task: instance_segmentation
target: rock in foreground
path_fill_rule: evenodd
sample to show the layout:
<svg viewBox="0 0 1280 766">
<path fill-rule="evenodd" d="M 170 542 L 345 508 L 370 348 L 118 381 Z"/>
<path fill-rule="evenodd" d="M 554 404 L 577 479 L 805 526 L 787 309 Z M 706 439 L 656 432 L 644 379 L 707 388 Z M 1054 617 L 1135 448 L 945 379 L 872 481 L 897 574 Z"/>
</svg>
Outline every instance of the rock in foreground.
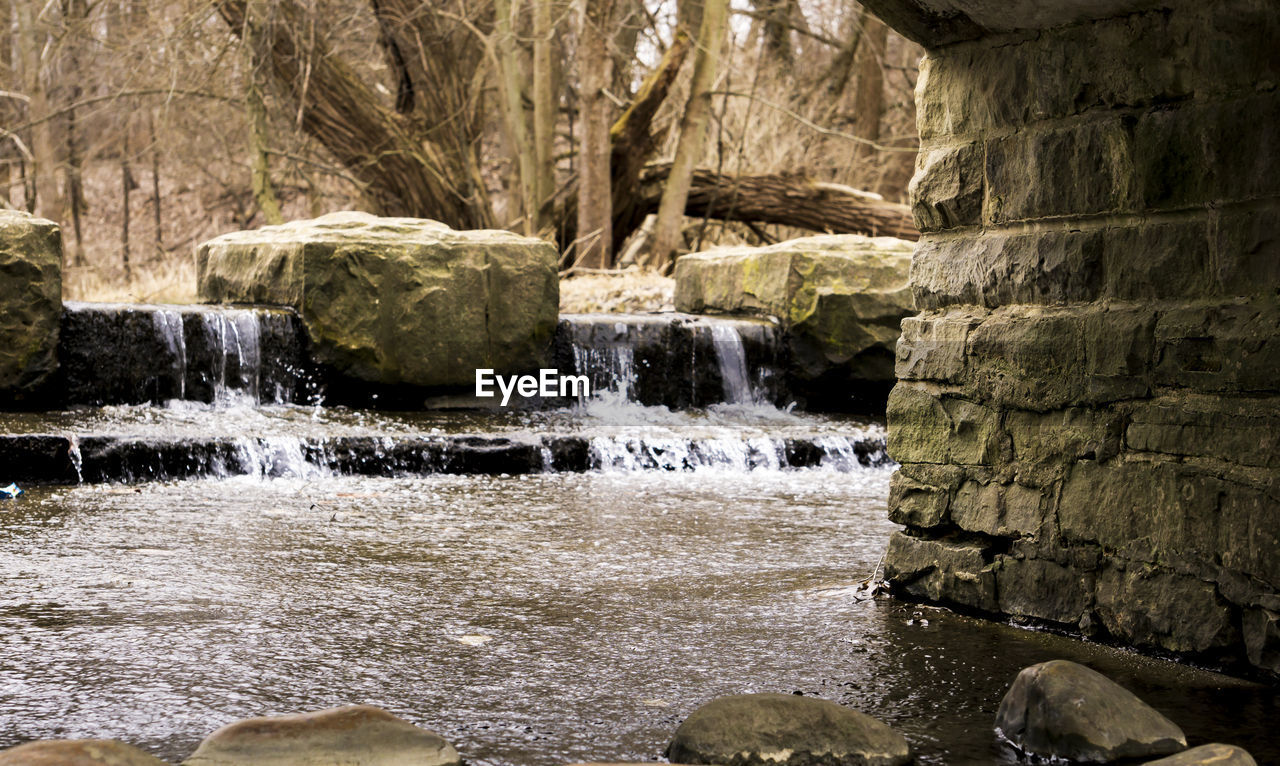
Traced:
<svg viewBox="0 0 1280 766">
<path fill-rule="evenodd" d="M 199 246 L 197 258 L 200 297 L 207 302 L 291 305 L 300 312 L 318 360 L 347 375 L 375 383 L 438 386 L 474 385 L 476 368 L 492 368 L 503 374 L 532 371 L 542 366 L 558 317 L 557 251 L 552 244 L 502 231 L 456 231 L 434 220 L 380 217 L 345 211 L 317 218 L 224 235 Z"/>
<path fill-rule="evenodd" d="M 1095 671 L 1074 662 L 1055 660 L 1028 667 L 1021 671 L 1001 702 L 997 715 L 996 730 L 1018 748 L 1041 757 L 1056 757 L 1072 761 L 1104 763 L 1122 759 L 1164 756 L 1186 749 L 1186 739 L 1180 728 L 1131 693 Z"/>
<path fill-rule="evenodd" d="M 115 740 L 56 740 L 29 742 L 0 752 L 0 766 L 166 766 L 163 761 L 139 749 Z"/>
<path fill-rule="evenodd" d="M 1239 747 L 1218 743 L 1214 743 L 1197 747 L 1172 756 L 1155 761 L 1148 762 L 1143 766 L 1257 766 L 1256 762 L 1248 752 Z"/>
<path fill-rule="evenodd" d="M 61 291 L 61 240 L 59 227 L 53 222 L 18 211 L 0 210 L 0 401 L 27 399 L 57 368 L 57 341 L 62 308 Z"/>
<path fill-rule="evenodd" d="M 787 694 L 750 694 L 718 698 L 695 710 L 678 729 L 665 754 L 672 763 L 749 765 L 760 764 L 780 764 L 790 766 L 895 766 L 911 762 L 910 746 L 902 735 L 871 717 L 826 700 Z"/>
<path fill-rule="evenodd" d="M 363 766 L 454 766 L 462 762 L 456 750 L 444 739 L 373 706 L 356 705 L 297 715 L 248 719 L 227 725 L 208 736 L 185 762 L 185 766 L 345 766 L 352 764 Z"/>
</svg>

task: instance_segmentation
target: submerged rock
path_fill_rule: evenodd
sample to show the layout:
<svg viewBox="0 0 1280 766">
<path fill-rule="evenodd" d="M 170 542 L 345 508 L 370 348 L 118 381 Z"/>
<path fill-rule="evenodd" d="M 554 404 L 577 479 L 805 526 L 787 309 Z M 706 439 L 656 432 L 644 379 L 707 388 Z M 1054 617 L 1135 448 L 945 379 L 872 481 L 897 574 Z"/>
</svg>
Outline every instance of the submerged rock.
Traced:
<svg viewBox="0 0 1280 766">
<path fill-rule="evenodd" d="M 826 700 L 788 694 L 749 694 L 718 698 L 695 710 L 678 729 L 665 754 L 672 763 L 749 765 L 754 764 L 784 764 L 790 766 L 893 766 L 909 763 L 912 758 L 910 747 L 905 738 L 893 729 L 869 716 Z"/>
<path fill-rule="evenodd" d="M 57 367 L 57 344 L 62 307 L 61 290 L 61 244 L 60 229 L 56 223 L 14 210 L 0 210 L 0 402 L 31 399 Z"/>
<path fill-rule="evenodd" d="M 902 319 L 915 313 L 908 278 L 914 242 L 884 237 L 873 238 L 855 235 L 825 235 L 791 240 L 765 248 L 743 247 L 721 249 L 685 256 L 677 260 L 675 301 L 678 312 L 770 315 L 779 318 L 789 334 L 790 374 L 794 391 L 814 404 L 844 408 L 855 405 L 849 394 L 882 403 L 895 378 L 895 349 Z"/>
<path fill-rule="evenodd" d="M 1028 667 L 1021 671 L 1000 704 L 996 722 L 996 731 L 1018 748 L 1038 756 L 1062 758 L 1073 761 L 1103 763 L 1130 758 L 1156 757 L 1175 753 L 1186 748 L 1186 739 L 1181 729 L 1130 692 L 1095 671 L 1070 661 L 1055 660 Z"/>
<path fill-rule="evenodd" d="M 165 766 L 165 762 L 137 748 L 115 740 L 54 740 L 30 742 L 0 752 L 0 766 Z"/>
<path fill-rule="evenodd" d="M 462 763 L 458 753 L 448 742 L 434 733 L 413 725 L 379 708 L 365 705 L 354 705 L 304 714 L 248 719 L 227 725 L 208 736 L 185 762 L 183 766 L 236 766 L 254 764 L 266 766 L 338 766 L 348 764 L 367 766 L 452 766 Z"/>
<path fill-rule="evenodd" d="M 1147 762 L 1144 766 L 1257 766 L 1256 762 L 1248 752 L 1239 747 L 1218 743 L 1214 743 L 1193 748 L 1169 757 Z"/>
<path fill-rule="evenodd" d="M 318 360 L 349 376 L 376 383 L 424 386 L 473 386 L 476 368 L 492 368 L 503 374 L 532 371 L 543 365 L 556 325 L 558 313 L 557 251 L 553 244 L 503 231 L 456 231 L 436 221 L 404 218 L 385 218 L 347 211 L 318 218 L 223 235 L 199 246 L 197 258 L 200 297 L 209 302 L 291 305 L 300 312 Z"/>
</svg>

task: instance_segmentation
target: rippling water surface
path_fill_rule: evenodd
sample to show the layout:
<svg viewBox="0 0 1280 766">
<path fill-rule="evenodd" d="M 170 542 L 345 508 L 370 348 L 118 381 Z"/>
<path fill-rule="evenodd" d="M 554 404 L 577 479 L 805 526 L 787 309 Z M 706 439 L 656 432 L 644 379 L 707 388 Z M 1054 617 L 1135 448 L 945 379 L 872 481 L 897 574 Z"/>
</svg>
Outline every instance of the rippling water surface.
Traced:
<svg viewBox="0 0 1280 766">
<path fill-rule="evenodd" d="M 797 691 L 849 704 L 902 729 L 927 763 L 1003 763 L 1012 758 L 994 742 L 990 727 L 1000 696 L 1021 666 L 1058 656 L 1089 662 L 1166 711 L 1197 741 L 1224 740 L 1248 746 L 1263 764 L 1280 760 L 1269 731 L 1278 709 L 1272 693 L 1222 676 L 1055 636 L 1019 630 L 882 599 L 860 600 L 852 585 L 874 571 L 893 527 L 884 517 L 888 470 L 609 472 L 511 477 L 256 479 L 38 488 L 0 508 L 0 747 L 44 737 L 117 737 L 177 762 L 215 727 L 242 717 L 296 712 L 355 702 L 374 703 L 450 738 L 470 763 L 546 766 L 579 760 L 656 760 L 678 723 L 696 706 L 717 695 L 755 691 Z"/>
</svg>

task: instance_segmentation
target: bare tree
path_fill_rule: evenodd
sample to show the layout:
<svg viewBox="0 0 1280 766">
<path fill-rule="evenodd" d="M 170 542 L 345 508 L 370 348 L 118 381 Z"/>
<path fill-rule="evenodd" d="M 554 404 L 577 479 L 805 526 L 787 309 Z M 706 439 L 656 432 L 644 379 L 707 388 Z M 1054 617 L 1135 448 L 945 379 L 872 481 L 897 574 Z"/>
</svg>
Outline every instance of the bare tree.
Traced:
<svg viewBox="0 0 1280 766">
<path fill-rule="evenodd" d="M 683 114 L 675 158 L 664 191 L 655 226 L 654 240 L 647 262 L 650 266 L 663 268 L 674 259 L 680 235 L 680 222 L 683 216 L 694 169 L 702 154 L 710 110 L 710 95 L 718 70 L 721 47 L 727 30 L 728 14 L 728 0 L 704 0 L 689 99 Z"/>
<path fill-rule="evenodd" d="M 612 266 L 613 242 L 612 220 L 613 214 L 610 131 L 613 109 L 604 91 L 612 82 L 612 60 L 608 48 L 610 25 L 615 0 L 585 0 L 579 34 L 578 72 L 580 112 L 580 168 L 577 211 L 577 237 L 574 242 L 577 265 L 592 268 L 607 268 Z"/>
<path fill-rule="evenodd" d="M 483 117 L 483 91 L 475 86 L 484 54 L 481 36 L 492 29 L 492 8 L 475 10 L 472 17 L 449 16 L 432 6 L 404 0 L 374 0 L 373 7 L 381 32 L 381 42 L 396 82 L 394 107 L 389 109 L 351 67 L 330 49 L 324 20 L 297 0 L 278 0 L 265 30 L 272 73 L 295 104 L 300 126 L 331 153 L 361 183 L 369 208 L 381 214 L 432 217 L 463 228 L 484 228 L 494 224 L 481 172 L 479 150 Z M 251 6 L 244 0 L 226 0 L 218 5 L 220 14 L 235 33 L 242 35 L 246 24 L 267 22 L 251 19 Z"/>
</svg>

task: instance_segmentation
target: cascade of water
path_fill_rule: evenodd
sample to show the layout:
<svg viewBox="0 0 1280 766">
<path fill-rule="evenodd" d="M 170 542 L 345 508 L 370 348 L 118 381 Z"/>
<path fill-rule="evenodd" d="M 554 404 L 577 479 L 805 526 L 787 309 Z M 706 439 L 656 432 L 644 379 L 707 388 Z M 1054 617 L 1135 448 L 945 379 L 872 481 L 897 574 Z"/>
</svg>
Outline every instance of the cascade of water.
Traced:
<svg viewBox="0 0 1280 766">
<path fill-rule="evenodd" d="M 636 376 L 635 361 L 635 349 L 626 324 L 619 322 L 612 325 L 611 333 L 595 326 L 574 327 L 571 332 L 571 344 L 574 368 L 573 373 L 587 376 L 593 393 L 608 393 L 613 400 L 632 401 Z"/>
<path fill-rule="evenodd" d="M 308 446 L 303 438 L 286 436 L 271 436 L 267 437 L 239 437 L 234 442 L 234 465 L 220 465 L 216 467 L 218 476 L 247 475 L 261 479 L 272 478 L 314 478 L 332 475 L 322 459 L 318 462 L 308 459 Z"/>
<path fill-rule="evenodd" d="M 206 336 L 211 339 L 210 375 L 213 383 L 213 403 L 222 405 L 244 403 L 260 404 L 259 392 L 262 369 L 262 358 L 260 344 L 260 318 L 257 312 L 250 310 L 206 310 L 198 313 Z"/>
<path fill-rule="evenodd" d="M 183 317 L 179 311 L 168 309 L 158 309 L 153 314 L 153 323 L 166 348 L 174 359 L 175 372 L 178 394 L 178 399 L 185 399 L 186 389 L 187 363 L 187 353 Z"/>
<path fill-rule="evenodd" d="M 78 483 L 83 483 L 83 457 L 79 447 L 78 439 L 73 435 L 69 440 L 69 446 L 68 453 L 69 459 L 76 472 Z"/>
<path fill-rule="evenodd" d="M 727 436 L 692 439 L 671 437 L 625 436 L 595 436 L 590 441 L 591 467 L 597 470 L 624 472 L 646 470 L 684 471 L 710 469 L 743 472 L 758 470 L 780 470 L 790 467 L 786 455 L 786 439 L 764 436 L 742 438 Z M 843 441 L 843 449 L 854 458 L 850 461 L 821 461 L 822 467 L 844 472 L 856 469 L 859 465 L 851 444 L 841 436 L 834 438 Z"/>
<path fill-rule="evenodd" d="M 741 336 L 735 326 L 724 323 L 711 323 L 709 329 L 721 378 L 725 401 L 732 404 L 759 404 L 764 399 L 751 383 L 748 371 L 745 348 Z"/>
</svg>

